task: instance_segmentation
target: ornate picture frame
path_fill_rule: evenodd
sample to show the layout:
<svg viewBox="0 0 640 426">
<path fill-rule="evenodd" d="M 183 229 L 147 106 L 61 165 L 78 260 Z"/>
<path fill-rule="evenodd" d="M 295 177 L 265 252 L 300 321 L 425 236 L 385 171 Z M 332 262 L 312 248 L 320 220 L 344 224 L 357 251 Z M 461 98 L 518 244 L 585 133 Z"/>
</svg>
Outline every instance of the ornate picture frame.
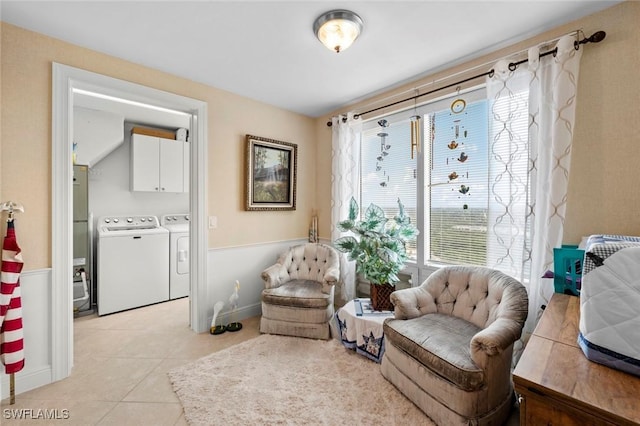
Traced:
<svg viewBox="0 0 640 426">
<path fill-rule="evenodd" d="M 296 210 L 297 160 L 297 144 L 250 135 L 246 135 L 246 169 L 247 175 L 246 198 L 246 210 L 253 211 Z"/>
</svg>

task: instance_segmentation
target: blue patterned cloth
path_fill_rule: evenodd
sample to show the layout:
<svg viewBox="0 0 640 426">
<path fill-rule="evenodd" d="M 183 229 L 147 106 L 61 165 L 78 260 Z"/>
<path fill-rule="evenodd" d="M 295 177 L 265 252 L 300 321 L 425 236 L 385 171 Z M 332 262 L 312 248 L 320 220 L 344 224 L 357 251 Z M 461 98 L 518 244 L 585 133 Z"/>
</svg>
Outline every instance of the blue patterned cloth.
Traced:
<svg viewBox="0 0 640 426">
<path fill-rule="evenodd" d="M 385 349 L 383 329 L 383 323 L 386 318 L 393 318 L 393 313 L 386 314 L 366 315 L 357 315 L 353 299 L 335 313 L 335 321 L 340 334 L 340 338 L 344 346 L 351 349 L 375 362 L 380 363 Z M 368 299 L 358 299 L 362 302 L 368 301 Z"/>
</svg>

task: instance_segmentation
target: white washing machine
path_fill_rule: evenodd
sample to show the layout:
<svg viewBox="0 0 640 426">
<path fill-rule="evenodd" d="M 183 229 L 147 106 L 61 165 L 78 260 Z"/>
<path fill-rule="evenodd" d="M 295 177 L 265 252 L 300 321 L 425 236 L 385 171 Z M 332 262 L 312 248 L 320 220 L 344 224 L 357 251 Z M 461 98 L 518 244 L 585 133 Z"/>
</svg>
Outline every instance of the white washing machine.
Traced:
<svg viewBox="0 0 640 426">
<path fill-rule="evenodd" d="M 190 261 L 189 250 L 190 243 L 189 238 L 190 226 L 189 215 L 185 214 L 172 214 L 162 216 L 161 224 L 170 232 L 169 241 L 169 298 L 174 299 L 189 296 L 190 285 L 189 270 Z"/>
<path fill-rule="evenodd" d="M 168 266 L 169 262 L 169 230 L 160 226 L 157 216 L 109 216 L 98 218 L 97 263 L 97 294 L 98 316 L 169 300 Z"/>
</svg>

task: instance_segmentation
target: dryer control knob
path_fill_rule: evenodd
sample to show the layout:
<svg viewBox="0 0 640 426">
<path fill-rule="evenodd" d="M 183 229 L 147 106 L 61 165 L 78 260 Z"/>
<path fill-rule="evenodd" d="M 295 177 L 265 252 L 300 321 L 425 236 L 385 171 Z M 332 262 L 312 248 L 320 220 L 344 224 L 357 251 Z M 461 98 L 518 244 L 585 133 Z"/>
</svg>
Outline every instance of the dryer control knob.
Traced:
<svg viewBox="0 0 640 426">
<path fill-rule="evenodd" d="M 146 221 L 146 217 L 145 219 L 144 217 L 140 219 L 142 221 L 140 222 L 145 222 Z"/>
<path fill-rule="evenodd" d="M 109 218 L 105 218 L 104 221 L 106 223 L 110 223 L 110 219 Z"/>
<path fill-rule="evenodd" d="M 129 217 L 128 219 L 127 217 L 127 222 L 130 223 L 134 222 L 133 221 L 133 219 Z"/>
<path fill-rule="evenodd" d="M 148 221 L 151 222 L 153 221 L 153 218 L 152 217 L 148 217 Z"/>
<path fill-rule="evenodd" d="M 184 218 L 187 222 L 188 221 L 190 220 L 189 215 L 185 215 Z"/>
<path fill-rule="evenodd" d="M 114 218 L 113 221 L 114 223 L 118 223 L 119 221 L 119 219 L 118 218 Z"/>
</svg>

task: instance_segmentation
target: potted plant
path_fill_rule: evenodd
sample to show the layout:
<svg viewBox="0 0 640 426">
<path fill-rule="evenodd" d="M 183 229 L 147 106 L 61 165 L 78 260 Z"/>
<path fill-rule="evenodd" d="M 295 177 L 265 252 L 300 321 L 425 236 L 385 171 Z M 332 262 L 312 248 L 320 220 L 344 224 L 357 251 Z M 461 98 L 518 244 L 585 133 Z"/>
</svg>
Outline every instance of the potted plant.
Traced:
<svg viewBox="0 0 640 426">
<path fill-rule="evenodd" d="M 376 310 L 393 310 L 389 297 L 399 279 L 398 274 L 403 267 L 407 257 L 405 245 L 407 241 L 416 237 L 419 232 L 405 213 L 404 206 L 398 198 L 399 213 L 391 220 L 387 219 L 382 208 L 372 203 L 366 210 L 360 220 L 359 207 L 353 196 L 350 202 L 348 219 L 339 222 L 338 229 L 343 232 L 351 232 L 355 236 L 344 236 L 335 241 L 336 249 L 349 255 L 349 260 L 356 260 L 356 271 L 370 282 L 372 307 Z"/>
</svg>

